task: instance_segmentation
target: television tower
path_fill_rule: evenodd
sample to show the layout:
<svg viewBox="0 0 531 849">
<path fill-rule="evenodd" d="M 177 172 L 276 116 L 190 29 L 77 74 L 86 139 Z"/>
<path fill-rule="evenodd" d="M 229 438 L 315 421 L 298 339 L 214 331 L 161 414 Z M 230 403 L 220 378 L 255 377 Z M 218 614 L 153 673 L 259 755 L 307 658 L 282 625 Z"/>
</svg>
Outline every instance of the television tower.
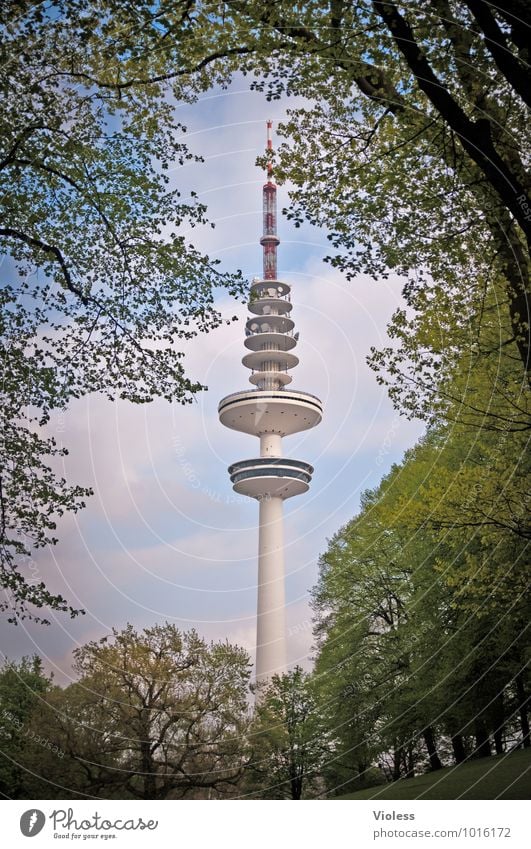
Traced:
<svg viewBox="0 0 531 849">
<path fill-rule="evenodd" d="M 259 503 L 259 528 L 256 681 L 259 685 L 276 673 L 281 675 L 286 668 L 285 608 L 283 530 L 283 501 L 308 491 L 314 467 L 305 461 L 282 458 L 282 438 L 312 428 L 321 422 L 323 405 L 315 395 L 285 388 L 293 380 L 288 372 L 298 364 L 298 359 L 292 352 L 297 344 L 299 333 L 293 333 L 294 323 L 290 316 L 291 311 L 290 286 L 277 278 L 277 229 L 276 186 L 273 181 L 272 164 L 269 160 L 267 168 L 267 181 L 263 187 L 263 235 L 259 242 L 263 248 L 263 278 L 253 278 L 248 308 L 251 315 L 246 324 L 244 345 L 248 350 L 241 363 L 252 371 L 249 380 L 254 388 L 229 395 L 220 402 L 218 411 L 221 423 L 233 430 L 260 437 L 260 457 L 233 463 L 228 469 L 235 492 L 257 499 Z M 272 150 L 272 121 L 267 121 L 267 149 Z"/>
</svg>

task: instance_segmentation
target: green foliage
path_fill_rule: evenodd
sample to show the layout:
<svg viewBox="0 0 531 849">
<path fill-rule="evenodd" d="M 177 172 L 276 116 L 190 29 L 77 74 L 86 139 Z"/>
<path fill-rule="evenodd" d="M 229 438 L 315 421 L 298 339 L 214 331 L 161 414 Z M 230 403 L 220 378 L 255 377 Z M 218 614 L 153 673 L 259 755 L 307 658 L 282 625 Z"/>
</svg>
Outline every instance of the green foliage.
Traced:
<svg viewBox="0 0 531 849">
<path fill-rule="evenodd" d="M 318 778 L 330 745 L 327 733 L 319 715 L 309 676 L 297 665 L 293 670 L 282 675 L 274 675 L 271 680 L 259 688 L 253 721 L 249 733 L 251 753 L 243 787 L 246 796 L 274 799 L 283 798 L 297 800 L 310 797 L 318 791 Z"/>
<path fill-rule="evenodd" d="M 165 80 L 148 82 L 169 61 L 182 72 L 178 44 L 159 54 L 151 52 L 169 18 L 157 17 L 151 4 L 62 2 L 52 6 L 14 2 L 3 3 L 0 19 L 2 84 L 0 179 L 2 214 L 0 253 L 6 258 L 1 296 L 0 352 L 2 360 L 2 397 L 0 499 L 0 579 L 8 594 L 1 609 L 12 609 L 12 620 L 36 615 L 43 606 L 76 613 L 64 599 L 28 579 L 28 564 L 34 548 L 54 544 L 57 519 L 66 511 L 79 511 L 90 490 L 69 484 L 54 472 L 54 459 L 65 453 L 43 430 L 53 409 L 63 409 L 71 399 L 95 392 L 141 404 L 157 398 L 186 403 L 203 387 L 185 374 L 179 343 L 218 326 L 224 321 L 213 301 L 218 286 L 240 296 L 245 288 L 241 276 L 224 274 L 189 242 L 184 233 L 206 222 L 204 205 L 169 188 L 168 169 L 195 159 L 183 140 L 186 128 L 175 122 Z M 190 99 L 184 87 L 178 96 Z"/>
<path fill-rule="evenodd" d="M 35 739 L 31 729 L 31 720 L 40 702 L 52 689 L 52 682 L 43 672 L 41 659 L 35 656 L 31 658 L 24 658 L 18 663 L 6 662 L 0 671 L 0 794 L 6 798 L 23 797 L 28 784 L 28 766 L 32 759 L 32 753 L 39 744 Z"/>
<path fill-rule="evenodd" d="M 529 619 L 527 554 L 528 550 L 528 470 L 522 456 L 526 439 L 503 438 L 489 429 L 478 434 L 457 424 L 434 428 L 374 490 L 365 494 L 359 515 L 338 532 L 321 559 L 319 582 L 314 594 L 319 651 L 315 673 L 327 708 L 329 728 L 339 737 L 338 760 L 348 780 L 348 768 L 359 773 L 376 761 L 396 779 L 428 764 L 438 769 L 437 747 L 449 750 L 451 740 L 456 756 L 490 753 L 489 735 L 498 750 L 527 736 L 525 719 L 519 724 L 525 696 L 526 634 Z"/>
<path fill-rule="evenodd" d="M 37 798 L 219 798 L 233 794 L 245 764 L 249 659 L 244 651 L 227 643 L 207 643 L 193 631 L 182 633 L 168 623 L 137 632 L 132 626 L 75 650 L 75 668 L 81 677 L 67 688 L 52 690 L 33 713 L 32 728 L 37 734 L 55 742 L 63 757 L 41 750 L 32 766 L 33 779 L 28 783 Z"/>
</svg>

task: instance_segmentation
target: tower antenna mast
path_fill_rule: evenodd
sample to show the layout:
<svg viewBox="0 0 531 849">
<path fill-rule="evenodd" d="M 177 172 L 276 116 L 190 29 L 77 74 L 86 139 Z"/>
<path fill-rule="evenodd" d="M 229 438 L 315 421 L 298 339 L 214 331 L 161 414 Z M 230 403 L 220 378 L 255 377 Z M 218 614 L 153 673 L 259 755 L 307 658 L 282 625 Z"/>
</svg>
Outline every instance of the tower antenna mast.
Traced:
<svg viewBox="0 0 531 849">
<path fill-rule="evenodd" d="M 277 249 L 279 242 L 277 234 L 277 188 L 273 180 L 273 165 L 270 157 L 267 164 L 267 181 L 264 185 L 262 193 L 263 199 L 263 233 L 260 243 L 263 247 L 263 276 L 265 280 L 277 280 Z M 267 151 L 273 151 L 272 136 L 272 120 L 267 120 Z"/>
</svg>

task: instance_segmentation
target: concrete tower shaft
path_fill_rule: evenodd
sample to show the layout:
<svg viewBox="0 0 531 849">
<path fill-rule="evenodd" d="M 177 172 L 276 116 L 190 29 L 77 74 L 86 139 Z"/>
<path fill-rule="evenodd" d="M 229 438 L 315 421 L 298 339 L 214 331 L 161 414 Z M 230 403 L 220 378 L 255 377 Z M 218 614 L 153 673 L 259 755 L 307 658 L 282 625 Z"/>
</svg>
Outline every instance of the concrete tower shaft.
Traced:
<svg viewBox="0 0 531 849">
<path fill-rule="evenodd" d="M 263 235 L 260 241 L 264 254 L 263 278 L 254 278 L 250 289 L 249 316 L 245 330 L 245 346 L 247 351 L 241 363 L 252 371 L 249 380 L 254 388 L 234 393 L 222 399 L 218 408 L 221 423 L 234 430 L 258 437 L 260 441 L 260 456 L 234 463 L 228 469 L 235 492 L 257 499 L 259 503 L 259 532 L 256 677 L 258 683 L 266 682 L 273 674 L 283 672 L 286 667 L 285 607 L 284 590 L 283 501 L 308 491 L 314 468 L 305 461 L 282 458 L 282 438 L 312 428 L 321 422 L 323 405 L 315 395 L 285 388 L 293 380 L 289 372 L 300 362 L 294 353 L 299 337 L 291 316 L 291 287 L 277 277 L 277 252 L 276 187 L 272 181 L 272 164 L 269 160 L 267 175 L 268 179 L 263 188 Z M 271 121 L 267 121 L 267 148 L 272 151 Z"/>
</svg>

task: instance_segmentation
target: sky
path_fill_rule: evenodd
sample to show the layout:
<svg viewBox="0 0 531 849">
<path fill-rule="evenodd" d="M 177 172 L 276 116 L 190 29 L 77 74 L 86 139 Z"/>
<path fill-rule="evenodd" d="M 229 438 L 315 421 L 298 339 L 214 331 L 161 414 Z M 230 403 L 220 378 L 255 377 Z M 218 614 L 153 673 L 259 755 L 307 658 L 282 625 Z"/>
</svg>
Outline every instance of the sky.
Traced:
<svg viewBox="0 0 531 849">
<path fill-rule="evenodd" d="M 65 614 L 51 614 L 51 626 L 0 623 L 0 646 L 11 660 L 37 652 L 60 684 L 72 680 L 72 649 L 131 623 L 139 629 L 168 620 L 184 630 L 195 627 L 205 638 L 239 643 L 254 657 L 258 529 L 258 503 L 233 493 L 226 469 L 232 462 L 257 456 L 258 439 L 226 429 L 218 422 L 217 405 L 224 395 L 251 387 L 242 363 L 246 307 L 221 294 L 218 306 L 226 317 L 237 315 L 239 320 L 186 343 L 187 375 L 209 386 L 190 406 L 161 402 L 137 406 L 89 395 L 52 417 L 51 432 L 70 452 L 63 465 L 67 480 L 94 487 L 94 495 L 80 514 L 65 517 L 58 528 L 59 545 L 41 552 L 31 567 L 33 579 L 41 579 L 87 613 L 72 620 Z M 325 414 L 318 428 L 284 439 L 285 456 L 310 462 L 315 468 L 310 492 L 284 503 L 288 662 L 310 668 L 312 652 L 310 591 L 317 581 L 319 555 L 325 552 L 328 540 L 358 511 L 361 492 L 374 486 L 422 432 L 421 424 L 400 418 L 364 360 L 371 347 L 386 345 L 385 325 L 401 302 L 401 281 L 394 277 L 376 282 L 362 276 L 351 282 L 322 261 L 329 248 L 325 232 L 309 226 L 296 229 L 285 219 L 279 218 L 278 276 L 292 286 L 292 314 L 300 339 L 296 352 L 300 360 L 290 387 L 316 394 L 324 403 Z M 245 81 L 237 81 L 227 90 L 210 92 L 194 104 L 178 105 L 175 117 L 187 126 L 186 141 L 206 161 L 176 167 L 171 173 L 172 188 L 179 187 L 184 198 L 192 188 L 208 206 L 208 218 L 217 225 L 190 233 L 193 245 L 221 261 L 223 270 L 241 269 L 247 279 L 261 275 L 261 189 L 265 176 L 254 163 L 265 147 L 266 119 L 281 121 L 290 102 L 267 103 L 263 95 L 249 91 Z M 278 189 L 279 210 L 289 202 L 286 187 Z"/>
</svg>

